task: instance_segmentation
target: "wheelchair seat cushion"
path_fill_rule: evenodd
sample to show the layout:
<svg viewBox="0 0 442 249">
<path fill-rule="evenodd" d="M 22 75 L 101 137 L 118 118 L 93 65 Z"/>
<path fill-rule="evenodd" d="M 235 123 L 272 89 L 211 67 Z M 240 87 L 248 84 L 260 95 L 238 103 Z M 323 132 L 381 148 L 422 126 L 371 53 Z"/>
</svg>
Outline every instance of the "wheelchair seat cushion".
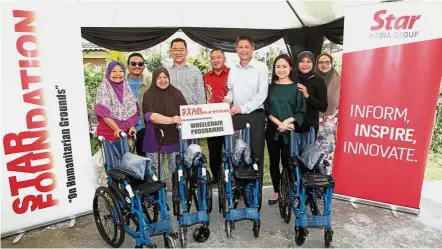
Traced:
<svg viewBox="0 0 442 249">
<path fill-rule="evenodd" d="M 334 187 L 334 182 L 331 176 L 327 176 L 323 174 L 319 173 L 308 173 L 301 176 L 301 181 L 303 185 L 307 188 L 315 189 L 320 188 Z"/>
<path fill-rule="evenodd" d="M 190 144 L 187 148 L 184 155 L 184 159 L 185 163 L 187 166 L 189 168 L 197 164 L 198 164 L 199 160 L 201 160 L 203 155 L 202 148 L 197 144 Z"/>
<path fill-rule="evenodd" d="M 158 182 L 145 182 L 145 183 L 133 186 L 133 188 L 134 192 L 139 191 L 139 194 L 142 195 L 154 193 L 158 191 L 162 188 L 162 184 Z"/>
<path fill-rule="evenodd" d="M 233 152 L 233 159 L 234 159 L 236 163 L 242 162 L 247 164 L 251 163 L 252 159 L 251 156 L 251 152 L 250 147 L 245 141 L 241 139 L 237 139 L 236 142 Z"/>
<path fill-rule="evenodd" d="M 235 168 L 234 173 L 235 177 L 242 180 L 254 180 L 260 178 L 260 174 L 259 171 L 254 170 L 253 167 L 240 167 L 242 166 Z"/>
<path fill-rule="evenodd" d="M 307 146 L 304 152 L 299 156 L 298 157 L 299 161 L 301 161 L 304 166 L 311 170 L 317 167 L 319 168 L 324 167 L 323 162 L 324 159 L 326 155 L 324 151 L 316 147 L 316 146 L 312 144 Z"/>
</svg>

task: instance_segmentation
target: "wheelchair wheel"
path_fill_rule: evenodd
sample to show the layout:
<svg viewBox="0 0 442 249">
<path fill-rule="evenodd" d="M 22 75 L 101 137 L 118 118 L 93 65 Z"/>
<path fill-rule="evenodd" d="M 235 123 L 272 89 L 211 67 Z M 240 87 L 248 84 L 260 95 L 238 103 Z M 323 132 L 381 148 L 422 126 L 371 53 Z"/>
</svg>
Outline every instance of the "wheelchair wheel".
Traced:
<svg viewBox="0 0 442 249">
<path fill-rule="evenodd" d="M 227 202 L 226 197 L 226 192 L 225 185 L 224 181 L 222 177 L 220 177 L 218 186 L 218 190 L 219 208 L 219 212 L 222 213 L 224 219 L 226 216 L 227 209 L 226 202 Z"/>
<path fill-rule="evenodd" d="M 180 226 L 179 229 L 178 234 L 181 246 L 181 248 L 186 248 L 187 246 L 187 227 L 185 226 Z"/>
<path fill-rule="evenodd" d="M 307 235 L 307 231 L 306 228 L 300 227 L 295 227 L 295 241 L 297 245 L 301 246 L 305 241 Z"/>
<path fill-rule="evenodd" d="M 193 234 L 193 238 L 196 242 L 200 243 L 204 243 L 210 236 L 210 230 L 208 226 L 209 225 L 201 225 L 194 230 Z"/>
<path fill-rule="evenodd" d="M 212 197 L 212 178 L 209 172 L 207 172 L 207 180 L 206 191 L 207 195 L 206 196 L 207 212 L 210 214 L 212 211 L 213 198 Z"/>
<path fill-rule="evenodd" d="M 98 230 L 101 236 L 107 243 L 113 247 L 117 248 L 121 246 L 125 239 L 125 223 L 123 215 L 121 210 L 115 197 L 109 189 L 101 185 L 96 191 L 93 201 L 93 209 L 94 219 Z"/>
<path fill-rule="evenodd" d="M 232 223 L 231 223 L 227 221 L 225 221 L 225 230 L 227 238 L 229 238 L 229 240 L 232 236 Z"/>
<path fill-rule="evenodd" d="M 180 216 L 181 214 L 181 205 L 180 201 L 179 190 L 178 185 L 179 187 L 178 178 L 178 172 L 176 171 L 175 170 L 172 174 L 172 192 L 173 208 L 173 212 L 175 216 Z"/>
<path fill-rule="evenodd" d="M 258 238 L 259 237 L 260 227 L 260 221 L 254 221 L 253 228 L 253 233 L 255 238 Z"/>
<path fill-rule="evenodd" d="M 280 180 L 280 185 L 279 202 L 278 200 L 280 215 L 282 219 L 284 219 L 285 223 L 289 223 L 291 219 L 291 212 L 290 197 L 289 193 L 290 193 L 288 177 L 288 171 L 287 169 L 283 169 Z"/>
<path fill-rule="evenodd" d="M 329 248 L 333 239 L 333 230 L 330 228 L 325 228 L 324 232 L 325 246 L 327 248 Z"/>
<path fill-rule="evenodd" d="M 166 233 L 165 235 L 164 233 L 164 240 L 165 248 L 176 248 L 176 244 L 175 241 L 170 235 Z"/>
</svg>

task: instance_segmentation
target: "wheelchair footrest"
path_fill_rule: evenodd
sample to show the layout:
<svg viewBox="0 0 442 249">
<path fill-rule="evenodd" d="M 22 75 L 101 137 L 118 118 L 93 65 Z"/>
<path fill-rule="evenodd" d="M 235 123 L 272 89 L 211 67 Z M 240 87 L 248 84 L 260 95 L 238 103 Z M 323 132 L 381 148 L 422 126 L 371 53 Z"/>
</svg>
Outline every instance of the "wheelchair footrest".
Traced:
<svg viewBox="0 0 442 249">
<path fill-rule="evenodd" d="M 301 176 L 301 177 L 302 182 L 306 188 L 310 188 L 314 189 L 319 188 L 325 188 L 330 186 L 334 187 L 332 186 L 333 182 L 333 179 L 330 177 L 322 174 L 316 173 L 309 173 Z"/>
<path fill-rule="evenodd" d="M 233 221 L 237 221 L 241 220 L 250 219 L 254 220 L 259 219 L 260 216 L 257 208 L 243 208 L 241 209 L 230 209 L 229 214 L 230 212 L 230 219 Z"/>
<path fill-rule="evenodd" d="M 148 226 L 150 226 L 150 235 L 152 236 L 164 233 L 165 232 L 170 233 L 173 231 L 171 222 L 170 220 L 166 220 L 164 221 L 163 221 L 152 223 Z"/>
<path fill-rule="evenodd" d="M 200 223 L 204 223 L 204 222 L 208 221 L 208 215 L 206 210 L 201 210 L 203 211 L 196 212 L 191 214 L 187 213 L 183 213 L 182 217 L 179 220 L 180 225 L 187 225 L 189 226 Z"/>
<path fill-rule="evenodd" d="M 327 215 L 305 215 L 305 213 L 301 219 L 300 218 L 300 222 L 299 226 L 304 227 L 330 227 L 331 225 L 331 216 Z"/>
</svg>

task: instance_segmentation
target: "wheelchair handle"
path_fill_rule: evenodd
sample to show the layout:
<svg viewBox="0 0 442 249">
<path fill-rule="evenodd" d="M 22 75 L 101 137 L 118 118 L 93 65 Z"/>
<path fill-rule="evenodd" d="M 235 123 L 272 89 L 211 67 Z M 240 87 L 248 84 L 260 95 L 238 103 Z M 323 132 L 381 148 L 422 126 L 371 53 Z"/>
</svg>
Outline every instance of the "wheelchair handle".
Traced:
<svg viewBox="0 0 442 249">
<path fill-rule="evenodd" d="M 130 136 L 132 136 L 135 141 L 137 139 L 136 134 L 135 130 L 134 132 L 133 130 L 130 134 Z"/>
<path fill-rule="evenodd" d="M 124 131 L 120 131 L 119 133 L 120 137 L 126 137 L 127 135 Z"/>
</svg>

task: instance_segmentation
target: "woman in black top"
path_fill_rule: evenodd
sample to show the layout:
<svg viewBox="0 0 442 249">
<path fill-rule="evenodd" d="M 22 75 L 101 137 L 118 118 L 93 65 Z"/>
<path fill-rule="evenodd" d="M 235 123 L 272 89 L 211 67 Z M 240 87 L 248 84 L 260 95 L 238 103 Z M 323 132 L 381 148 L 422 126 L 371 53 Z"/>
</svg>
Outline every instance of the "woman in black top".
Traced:
<svg viewBox="0 0 442 249">
<path fill-rule="evenodd" d="M 313 69 L 314 61 L 315 61 L 313 53 L 309 51 L 304 51 L 299 54 L 297 58 L 297 67 L 296 74 L 299 82 L 297 85 L 298 89 L 303 93 L 307 104 L 307 108 L 302 125 L 295 124 L 295 130 L 299 133 L 309 132 L 311 127 L 313 126 L 315 130 L 315 139 L 317 135 L 319 124 L 319 112 L 325 112 L 328 106 L 327 97 L 327 87 L 325 81 L 320 77 L 314 73 Z"/>
<path fill-rule="evenodd" d="M 297 90 L 296 80 L 294 79 L 292 59 L 287 55 L 283 54 L 276 58 L 274 63 L 271 84 L 269 87 L 268 96 L 265 102 L 266 115 L 268 120 L 266 130 L 266 139 L 270 160 L 270 172 L 274 191 L 274 195 L 269 199 L 268 204 L 273 205 L 277 203 L 279 198 L 280 160 L 284 167 L 287 167 L 289 162 L 289 129 L 294 129 L 294 123 L 299 125 L 302 124 L 304 115 L 306 110 L 306 104 L 303 94 Z"/>
</svg>

